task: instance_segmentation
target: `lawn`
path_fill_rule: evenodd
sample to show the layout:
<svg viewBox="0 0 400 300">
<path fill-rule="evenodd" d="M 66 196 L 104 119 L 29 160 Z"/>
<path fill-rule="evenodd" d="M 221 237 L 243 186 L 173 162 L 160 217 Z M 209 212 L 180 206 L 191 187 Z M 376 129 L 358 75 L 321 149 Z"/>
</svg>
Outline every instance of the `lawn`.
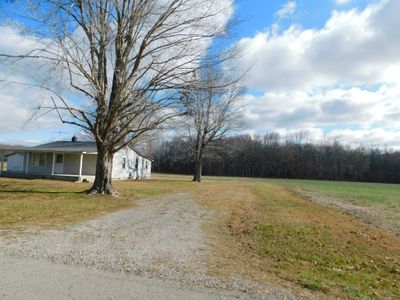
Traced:
<svg viewBox="0 0 400 300">
<path fill-rule="evenodd" d="M 313 203 L 278 185 L 254 184 L 253 191 L 258 195 L 260 212 L 252 232 L 258 254 L 265 258 L 265 267 L 274 270 L 279 276 L 295 282 L 309 289 L 318 290 L 340 297 L 344 295 L 356 298 L 400 298 L 400 239 L 384 231 L 363 223 L 330 208 Z"/>
<path fill-rule="evenodd" d="M 7 229 L 30 225 L 45 226 L 50 226 L 78 221 L 86 219 L 92 218 L 102 213 L 114 211 L 134 205 L 134 200 L 145 197 L 159 195 L 176 191 L 185 188 L 185 183 L 181 183 L 177 184 L 176 181 L 165 180 L 143 181 L 115 181 L 114 186 L 125 196 L 116 198 L 106 196 L 94 195 L 87 195 L 82 192 L 91 186 L 87 183 L 77 183 L 48 180 L 33 180 L 0 178 L 0 229 Z"/>
<path fill-rule="evenodd" d="M 367 222 L 388 230 L 400 235 L 400 185 L 396 184 L 365 183 L 355 182 L 320 181 L 302 180 L 270 180 L 271 183 L 278 183 L 285 186 L 290 187 L 300 193 L 307 196 L 317 202 L 337 207 Z"/>
<path fill-rule="evenodd" d="M 268 183 L 283 186 L 318 203 L 334 207 L 346 212 L 366 222 L 400 235 L 400 184 L 390 184 L 359 182 L 329 181 L 307 180 L 283 179 L 240 178 L 241 183 Z M 239 180 L 234 177 L 207 177 L 212 180 L 229 182 Z"/>
<path fill-rule="evenodd" d="M 334 199 L 339 201 L 346 202 L 358 205 L 369 206 L 380 206 L 390 208 L 400 208 L 400 184 L 394 184 L 371 183 L 351 182 L 327 181 L 305 180 L 269 180 L 269 182 L 295 187 L 300 187 L 304 189 L 314 191 L 326 197 Z"/>
<path fill-rule="evenodd" d="M 400 237 L 378 228 L 328 206 L 311 201 L 298 192 L 299 185 L 323 196 L 330 196 L 340 199 L 343 194 L 343 201 L 379 207 L 381 199 L 385 199 L 388 207 L 395 206 L 398 210 L 400 194 L 394 195 L 399 188 L 395 185 L 389 185 L 354 183 L 248 179 L 244 180 L 232 179 L 210 178 L 203 185 L 203 192 L 196 193 L 200 202 L 219 212 L 219 227 L 225 226 L 232 237 L 231 241 L 224 238 L 219 246 L 221 261 L 214 263 L 216 273 L 241 275 L 265 282 L 277 281 L 285 285 L 292 283 L 321 295 L 328 295 L 335 298 L 392 299 L 400 299 Z"/>
<path fill-rule="evenodd" d="M 207 246 L 213 254 L 208 262 L 210 272 L 222 276 L 235 276 L 248 278 L 263 283 L 275 282 L 309 295 L 326 296 L 335 298 L 400 299 L 400 237 L 389 231 L 364 222 L 328 205 L 321 205 L 304 196 L 303 191 L 311 192 L 315 195 L 335 201 L 374 208 L 382 207 L 380 214 L 392 217 L 391 213 L 399 211 L 400 188 L 396 185 L 313 181 L 223 178 L 206 177 L 202 184 L 192 183 L 189 176 L 156 175 L 154 179 L 147 181 L 115 181 L 115 187 L 126 196 L 118 198 L 82 194 L 90 185 L 46 180 L 24 180 L 0 178 L 0 228 L 13 228 L 29 225 L 50 226 L 92 218 L 100 214 L 134 206 L 136 199 L 186 191 L 201 205 L 214 212 L 215 218 L 204 223 L 204 234 L 210 241 Z"/>
</svg>

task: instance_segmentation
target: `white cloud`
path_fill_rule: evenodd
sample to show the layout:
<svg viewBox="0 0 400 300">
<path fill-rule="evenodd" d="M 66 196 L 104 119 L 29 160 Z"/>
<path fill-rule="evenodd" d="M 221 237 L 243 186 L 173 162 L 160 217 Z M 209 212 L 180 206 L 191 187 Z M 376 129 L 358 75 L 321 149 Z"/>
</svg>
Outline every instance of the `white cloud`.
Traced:
<svg viewBox="0 0 400 300">
<path fill-rule="evenodd" d="M 367 130 L 363 129 L 337 129 L 326 132 L 320 128 L 312 127 L 307 127 L 300 129 L 292 129 L 278 128 L 274 131 L 280 135 L 281 141 L 289 140 L 289 141 L 305 143 L 311 142 L 314 143 L 331 143 L 334 141 L 338 141 L 345 145 L 353 147 L 363 146 L 366 147 L 378 147 L 382 149 L 385 148 L 393 150 L 400 150 L 400 131 L 396 131 L 387 129 L 379 128 L 371 129 Z"/>
<path fill-rule="evenodd" d="M 32 115 L 32 109 L 39 104 L 45 95 L 37 89 L 15 84 L 9 85 L 5 84 L 4 80 L 10 81 L 12 77 L 16 77 L 13 81 L 40 84 L 46 80 L 45 85 L 55 89 L 67 99 L 72 94 L 67 75 L 60 79 L 63 73 L 61 63 L 57 67 L 48 63 L 40 63 L 36 60 L 22 60 L 9 64 L 7 60 L 0 57 L 0 133 L 28 131 L 28 130 L 47 129 L 59 123 L 56 113 L 46 115 L 25 125 Z M 226 25 L 234 10 L 233 0 L 213 1 L 183 1 L 182 6 L 177 11 L 177 15 L 167 22 L 169 27 L 178 18 L 180 23 L 185 24 L 184 20 L 198 16 L 207 16 L 194 27 L 188 25 L 169 30 L 170 39 L 181 39 L 182 29 L 189 31 L 193 34 L 209 34 L 213 30 L 218 31 Z M 0 20 L 0 53 L 19 55 L 27 54 L 36 49 L 35 54 L 43 53 L 37 49 L 51 49 L 53 54 L 61 53 L 49 39 L 40 39 L 39 37 L 22 30 L 17 26 L 5 24 Z M 152 70 L 158 66 L 163 69 L 166 65 L 166 56 L 175 57 L 175 64 L 186 70 L 190 66 L 195 56 L 206 52 L 206 48 L 212 43 L 211 39 L 193 39 L 192 45 L 175 44 L 167 49 L 163 47 L 160 53 L 152 53 L 150 60 L 153 65 Z M 87 87 L 87 80 L 83 77 L 74 76 L 74 84 Z M 78 61 L 87 61 L 87 52 L 79 54 L 79 49 L 73 45 Z M 73 104 L 78 106 L 85 103 L 85 99 L 73 95 L 72 100 Z M 82 42 L 78 43 L 81 49 L 85 48 L 86 39 L 82 36 Z M 167 5 L 171 0 L 159 0 L 160 5 Z M 76 29 L 74 37 L 79 41 L 80 32 Z M 110 62 L 109 71 L 114 67 Z M 112 59 L 113 52 L 109 51 Z M 70 45 L 66 39 L 65 44 Z M 141 37 L 145 34 L 137 34 Z M 148 70 L 144 66 L 142 70 Z M 180 57 L 179 64 L 177 61 Z"/>
<path fill-rule="evenodd" d="M 36 118 L 35 107 L 40 104 L 45 96 L 45 92 L 25 86 L 21 86 L 10 84 L 0 83 L 0 101 L 1 105 L 0 114 L 0 133 L 9 133 L 23 131 L 29 131 L 48 128 L 60 123 L 55 114 L 48 114 L 40 118 Z M 15 81 L 23 81 L 25 78 L 15 78 Z"/>
<path fill-rule="evenodd" d="M 39 39 L 32 36 L 24 35 L 21 32 L 18 28 L 10 26 L 0 26 L 0 36 L 2 37 L 0 40 L 0 48 L 3 53 L 10 53 L 14 55 L 21 55 L 26 54 L 28 50 L 43 48 L 43 44 Z"/>
<path fill-rule="evenodd" d="M 296 1 L 289 1 L 285 4 L 284 4 L 280 10 L 276 12 L 275 16 L 279 19 L 287 18 L 293 15 L 296 10 Z"/>
<path fill-rule="evenodd" d="M 48 128 L 60 124 L 56 115 L 50 114 L 37 118 L 39 114 L 35 108 L 42 103 L 48 95 L 46 91 L 27 85 L 19 84 L 22 83 L 28 84 L 33 82 L 30 78 L 36 78 L 38 82 L 42 79 L 47 77 L 49 73 L 49 67 L 35 61 L 29 61 L 15 60 L 11 62 L 0 57 L 0 102 L 1 106 L 0 113 L 0 134 L 33 131 Z M 15 55 L 23 55 L 34 49 L 43 48 L 44 43 L 49 42 L 32 36 L 24 35 L 16 26 L 0 26 L 0 52 Z"/>
<path fill-rule="evenodd" d="M 336 4 L 341 5 L 345 5 L 351 3 L 352 0 L 334 0 Z"/>
<path fill-rule="evenodd" d="M 260 96 L 246 95 L 249 104 L 245 112 L 248 127 L 257 132 L 264 132 L 268 130 L 297 130 L 307 128 L 314 128 L 314 132 L 324 129 L 327 135 L 338 135 L 344 142 L 373 143 L 399 145 L 390 135 L 397 130 L 400 132 L 400 58 L 398 52 L 400 45 L 400 36 L 398 32 L 400 21 L 396 12 L 400 11 L 400 1 L 386 0 L 372 3 L 363 10 L 354 9 L 340 12 L 334 11 L 329 19 L 321 29 L 306 29 L 298 25 L 292 25 L 281 33 L 277 33 L 274 28 L 258 33 L 253 37 L 242 39 L 239 44 L 244 54 L 237 62 L 239 69 L 244 70 L 251 68 L 245 81 L 246 85 L 264 93 Z M 384 134 L 379 139 L 379 133 Z"/>
<path fill-rule="evenodd" d="M 245 110 L 245 117 L 249 127 L 254 128 L 260 131 L 266 128 L 292 128 L 307 127 L 344 125 L 348 126 L 352 126 L 356 125 L 364 128 L 370 128 L 373 126 L 400 126 L 400 103 L 396 100 L 400 98 L 400 90 L 396 87 L 381 86 L 377 91 L 370 91 L 356 87 L 348 89 L 337 88 L 312 93 L 299 91 L 281 92 L 272 92 L 266 93 L 262 96 L 255 96 L 247 95 L 246 97 L 248 104 Z"/>
<path fill-rule="evenodd" d="M 308 90 L 316 87 L 327 86 L 343 83 L 350 84 L 374 84 L 388 79 L 386 75 L 388 69 L 392 68 L 399 73 L 400 67 L 400 57 L 397 52 L 400 47 L 400 36 L 397 31 L 400 26 L 400 20 L 395 12 L 400 11 L 400 1 L 391 0 L 372 4 L 362 11 L 354 9 L 349 11 L 339 12 L 334 12 L 322 29 L 305 29 L 298 25 L 292 25 L 280 34 L 276 34 L 270 30 L 258 33 L 254 37 L 241 39 L 238 45 L 243 50 L 243 55 L 238 61 L 238 67 L 243 70 L 252 67 L 246 82 L 250 86 L 264 90 L 282 90 L 297 89 Z M 398 81 L 398 77 L 389 79 Z"/>
<path fill-rule="evenodd" d="M 381 147 L 388 147 L 398 149 L 400 148 L 400 131 L 397 131 L 380 128 L 372 128 L 374 129 L 365 130 L 361 129 L 357 130 L 346 129 L 334 130 L 329 133 L 329 136 L 336 137 L 340 141 L 346 144 L 353 145 L 359 145 Z"/>
</svg>

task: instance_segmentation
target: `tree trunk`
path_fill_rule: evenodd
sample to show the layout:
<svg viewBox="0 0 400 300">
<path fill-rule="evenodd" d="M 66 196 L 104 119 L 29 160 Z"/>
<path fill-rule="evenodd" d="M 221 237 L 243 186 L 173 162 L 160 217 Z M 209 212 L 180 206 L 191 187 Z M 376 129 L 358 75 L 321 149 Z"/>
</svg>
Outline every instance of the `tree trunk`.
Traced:
<svg viewBox="0 0 400 300">
<path fill-rule="evenodd" d="M 112 183 L 112 175 L 113 157 L 113 153 L 107 149 L 98 146 L 98 151 L 97 158 L 95 179 L 93 185 L 89 191 L 88 189 L 88 193 L 93 194 L 102 194 L 115 195 L 116 193 L 113 188 Z"/>
<path fill-rule="evenodd" d="M 202 167 L 203 153 L 203 146 L 202 137 L 200 133 L 201 132 L 198 132 L 197 137 L 195 152 L 195 158 L 194 173 L 193 182 L 198 181 L 196 182 L 201 182 Z"/>
<path fill-rule="evenodd" d="M 194 176 L 193 181 L 201 182 L 202 173 L 202 169 L 203 161 L 201 157 L 200 159 L 196 159 L 195 165 Z"/>
</svg>

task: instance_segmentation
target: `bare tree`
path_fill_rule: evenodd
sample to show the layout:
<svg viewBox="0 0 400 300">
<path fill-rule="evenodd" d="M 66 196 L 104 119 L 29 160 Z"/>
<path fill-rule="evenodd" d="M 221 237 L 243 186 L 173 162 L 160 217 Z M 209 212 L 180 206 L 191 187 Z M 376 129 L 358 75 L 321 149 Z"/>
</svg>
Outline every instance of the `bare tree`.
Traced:
<svg viewBox="0 0 400 300">
<path fill-rule="evenodd" d="M 206 155 L 210 155 L 212 151 L 225 136 L 229 132 L 238 128 L 242 125 L 240 110 L 241 112 L 240 98 L 241 88 L 238 84 L 238 80 L 231 80 L 223 75 L 219 68 L 208 64 L 207 67 L 194 74 L 193 84 L 187 87 L 182 93 L 182 97 L 187 113 L 184 119 L 185 128 L 187 129 L 191 143 L 193 146 L 193 156 L 194 160 L 193 181 L 201 182 L 203 162 Z"/>
<path fill-rule="evenodd" d="M 31 20 L 24 25 L 31 33 L 40 38 L 40 46 L 21 56 L 2 52 L 1 57 L 15 61 L 24 60 L 34 60 L 48 65 L 53 77 L 58 78 L 58 82 L 67 81 L 69 86 L 85 100 L 79 102 L 64 95 L 51 80 L 34 84 L 39 88 L 43 88 L 52 95 L 50 104 L 44 104 L 40 108 L 56 112 L 63 123 L 77 126 L 91 133 L 96 141 L 98 152 L 95 181 L 89 193 L 114 194 L 111 179 L 113 154 L 122 148 L 132 144 L 143 135 L 156 128 L 166 120 L 176 116 L 183 111 L 178 109 L 181 88 L 188 85 L 192 79 L 193 70 L 198 69 L 213 39 L 226 33 L 228 19 L 232 9 L 231 0 L 222 1 L 202 0 L 40 0 L 32 1 L 18 1 L 22 13 Z M 217 53 L 214 58 L 223 59 L 223 53 Z"/>
</svg>

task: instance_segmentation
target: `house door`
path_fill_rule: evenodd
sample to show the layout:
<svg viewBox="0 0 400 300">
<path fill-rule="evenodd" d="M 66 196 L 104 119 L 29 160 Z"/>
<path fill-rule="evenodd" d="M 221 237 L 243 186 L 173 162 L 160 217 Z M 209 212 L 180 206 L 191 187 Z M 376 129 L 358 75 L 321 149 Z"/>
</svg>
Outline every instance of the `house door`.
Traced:
<svg viewBox="0 0 400 300">
<path fill-rule="evenodd" d="M 54 173 L 58 174 L 62 174 L 63 173 L 64 159 L 64 154 L 56 154 L 54 168 Z"/>
</svg>

